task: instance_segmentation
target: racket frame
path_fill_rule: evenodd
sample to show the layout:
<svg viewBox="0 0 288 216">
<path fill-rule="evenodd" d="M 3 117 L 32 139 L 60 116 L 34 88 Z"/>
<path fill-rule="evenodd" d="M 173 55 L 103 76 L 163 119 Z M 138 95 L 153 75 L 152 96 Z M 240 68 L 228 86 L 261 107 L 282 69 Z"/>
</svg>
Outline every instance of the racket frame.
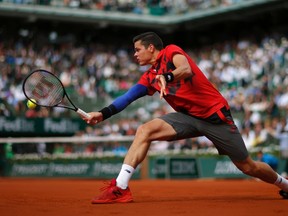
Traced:
<svg viewBox="0 0 288 216">
<path fill-rule="evenodd" d="M 24 94 L 27 99 L 38 106 L 47 107 L 49 108 L 58 107 L 64 108 L 72 110 L 76 112 L 80 115 L 89 119 L 90 115 L 81 109 L 75 106 L 75 105 L 72 101 L 67 93 L 65 88 L 63 84 L 59 78 L 54 74 L 49 71 L 42 69 L 37 69 L 33 71 L 24 79 L 22 87 L 23 91 Z M 34 98 L 30 98 L 27 94 L 25 90 L 25 85 L 30 76 L 31 76 L 35 73 L 37 73 L 38 72 L 42 72 L 50 74 L 52 76 L 60 83 L 63 90 L 63 94 L 62 99 L 58 103 L 54 105 L 50 105 L 38 104 L 36 100 L 36 102 L 32 100 Z M 61 104 L 66 96 L 67 99 L 73 107 L 68 106 L 64 105 L 61 105 Z"/>
</svg>

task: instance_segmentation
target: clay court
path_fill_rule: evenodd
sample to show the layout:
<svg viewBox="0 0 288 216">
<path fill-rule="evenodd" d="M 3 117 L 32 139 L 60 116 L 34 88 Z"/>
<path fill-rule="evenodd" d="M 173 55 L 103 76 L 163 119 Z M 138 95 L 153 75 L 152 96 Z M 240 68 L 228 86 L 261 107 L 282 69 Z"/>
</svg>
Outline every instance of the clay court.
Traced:
<svg viewBox="0 0 288 216">
<path fill-rule="evenodd" d="M 126 204 L 117 204 L 95 205 L 90 204 L 91 198 L 99 193 L 99 189 L 103 186 L 103 180 L 81 179 L 18 179 L 2 178 L 0 181 L 0 212 L 1 216 L 47 216 L 70 215 L 68 216 L 105 215 L 147 216 L 160 215 L 166 216 L 171 215 L 183 216 L 190 215 L 220 215 L 224 216 L 229 215 L 238 216 L 252 215 L 271 216 L 275 215 L 280 216 L 288 216 L 288 200 L 283 200 L 278 194 L 278 190 L 275 186 L 266 184 L 262 182 L 254 180 L 162 180 L 132 180 L 130 185 L 134 198 L 134 202 Z"/>
</svg>

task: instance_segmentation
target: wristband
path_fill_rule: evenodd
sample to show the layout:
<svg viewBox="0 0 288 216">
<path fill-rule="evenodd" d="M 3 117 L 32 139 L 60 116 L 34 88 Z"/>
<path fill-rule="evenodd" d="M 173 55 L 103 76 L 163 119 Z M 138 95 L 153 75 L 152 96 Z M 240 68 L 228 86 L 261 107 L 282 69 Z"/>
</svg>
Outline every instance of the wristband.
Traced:
<svg viewBox="0 0 288 216">
<path fill-rule="evenodd" d="M 172 82 L 174 80 L 174 76 L 172 72 L 170 72 L 162 74 L 164 77 L 167 83 Z"/>
<path fill-rule="evenodd" d="M 107 119 L 113 115 L 117 113 L 117 111 L 114 105 L 112 104 L 107 107 L 105 107 L 98 112 L 101 112 L 103 116 L 103 120 Z"/>
</svg>

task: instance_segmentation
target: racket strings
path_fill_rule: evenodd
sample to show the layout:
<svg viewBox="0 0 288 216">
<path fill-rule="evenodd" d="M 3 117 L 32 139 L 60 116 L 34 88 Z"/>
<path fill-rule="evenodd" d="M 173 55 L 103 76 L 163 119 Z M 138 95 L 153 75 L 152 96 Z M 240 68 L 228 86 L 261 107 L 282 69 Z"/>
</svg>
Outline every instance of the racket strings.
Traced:
<svg viewBox="0 0 288 216">
<path fill-rule="evenodd" d="M 39 105 L 48 106 L 54 106 L 60 103 L 61 103 L 62 100 L 64 96 L 64 90 L 59 80 L 53 75 L 49 73 L 43 72 L 38 72 L 33 74 L 26 80 L 25 87 L 25 91 L 27 95 L 30 99 L 35 99 L 37 104 Z"/>
</svg>

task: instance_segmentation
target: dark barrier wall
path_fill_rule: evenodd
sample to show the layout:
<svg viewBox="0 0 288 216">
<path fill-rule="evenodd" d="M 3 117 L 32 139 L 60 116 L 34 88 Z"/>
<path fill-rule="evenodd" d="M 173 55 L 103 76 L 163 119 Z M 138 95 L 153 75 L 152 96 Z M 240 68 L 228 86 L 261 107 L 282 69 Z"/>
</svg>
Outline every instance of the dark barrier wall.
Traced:
<svg viewBox="0 0 288 216">
<path fill-rule="evenodd" d="M 149 177 L 152 178 L 215 178 L 247 178 L 248 176 L 244 175 L 230 160 L 230 159 L 224 156 L 215 156 L 197 157 L 193 158 L 187 156 L 183 157 L 151 157 L 149 160 Z M 284 170 L 286 161 L 282 159 L 279 159 L 278 173 L 282 173 Z"/>
<path fill-rule="evenodd" d="M 40 160 L 32 161 L 17 161 L 8 160 L 6 163 L 4 173 L 5 176 L 16 177 L 87 177 L 103 179 L 109 179 L 117 177 L 122 165 L 123 157 L 114 157 L 112 158 L 105 158 L 92 160 L 82 159 L 66 159 L 46 160 L 38 161 Z M 134 173 L 133 178 L 140 178 L 140 169 L 136 169 L 136 172 Z"/>
<path fill-rule="evenodd" d="M 7 160 L 5 163 L 4 172 L 4 176 L 17 177 L 89 177 L 101 179 L 109 179 L 117 177 L 122 165 L 123 159 L 122 157 L 111 157 L 107 158 L 87 159 L 66 159 L 44 160 Z M 241 173 L 227 157 L 214 156 L 208 157 L 196 157 L 198 158 L 188 157 L 171 156 L 169 157 L 148 157 L 148 177 L 152 179 L 162 178 L 173 179 L 213 178 L 246 178 L 249 177 Z M 139 166 L 132 178 L 141 179 L 141 166 Z M 280 159 L 278 172 L 282 173 L 284 169 L 285 161 Z"/>
</svg>

